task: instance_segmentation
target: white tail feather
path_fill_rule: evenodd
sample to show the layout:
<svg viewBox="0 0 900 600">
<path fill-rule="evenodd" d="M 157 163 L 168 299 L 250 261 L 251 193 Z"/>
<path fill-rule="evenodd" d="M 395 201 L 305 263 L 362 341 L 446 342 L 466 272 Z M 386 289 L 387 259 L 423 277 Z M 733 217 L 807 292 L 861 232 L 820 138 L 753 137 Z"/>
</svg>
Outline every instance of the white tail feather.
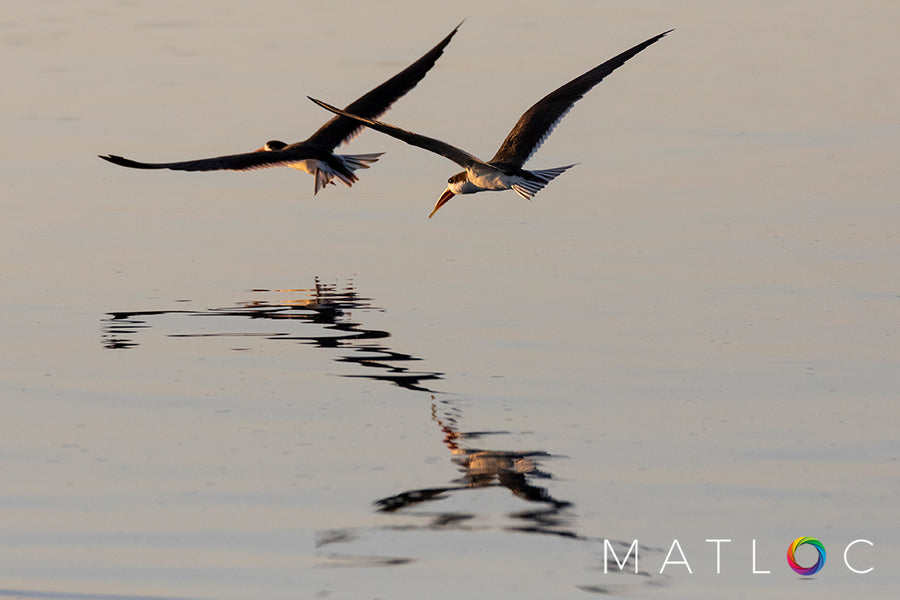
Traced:
<svg viewBox="0 0 900 600">
<path fill-rule="evenodd" d="M 354 173 L 355 170 L 361 168 L 369 168 L 369 164 L 378 160 L 384 153 L 369 153 L 371 154 L 347 155 L 335 155 L 342 163 L 347 170 L 349 174 L 334 171 L 326 166 L 324 163 L 320 163 L 315 173 L 315 187 L 314 194 L 324 187 L 329 184 L 334 184 L 333 180 L 335 177 L 349 187 L 359 179 Z"/>
<path fill-rule="evenodd" d="M 535 194 L 545 187 L 549 182 L 570 168 L 577 164 L 577 163 L 549 169 L 529 171 L 537 179 L 529 180 L 524 179 L 511 185 L 512 189 L 525 199 L 531 200 Z"/>
<path fill-rule="evenodd" d="M 325 171 L 317 167 L 314 174 L 315 178 L 315 183 L 314 196 L 321 189 L 325 187 L 328 183 L 333 183 L 332 180 L 333 176 Z"/>
<path fill-rule="evenodd" d="M 385 153 L 369 153 L 371 154 L 348 155 L 338 155 L 343 161 L 344 165 L 348 167 L 348 169 L 352 171 L 358 168 L 369 168 L 369 163 L 375 162 Z"/>
</svg>

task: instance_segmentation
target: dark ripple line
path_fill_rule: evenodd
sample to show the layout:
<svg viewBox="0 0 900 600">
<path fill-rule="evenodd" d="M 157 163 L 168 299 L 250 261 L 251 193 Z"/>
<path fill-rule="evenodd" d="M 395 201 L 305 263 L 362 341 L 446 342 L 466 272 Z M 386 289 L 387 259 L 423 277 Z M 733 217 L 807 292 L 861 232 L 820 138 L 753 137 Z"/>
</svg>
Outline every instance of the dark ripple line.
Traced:
<svg viewBox="0 0 900 600">
<path fill-rule="evenodd" d="M 305 335 L 289 331 L 273 332 L 233 332 L 173 333 L 166 336 L 174 338 L 228 337 L 258 337 L 269 340 L 290 341 L 315 345 L 320 348 L 345 349 L 353 353 L 334 358 L 336 362 L 353 363 L 368 369 L 377 369 L 387 373 L 342 375 L 346 377 L 359 377 L 388 382 L 408 390 L 434 392 L 421 382 L 443 379 L 443 373 L 412 370 L 394 363 L 418 361 L 423 359 L 371 342 L 391 337 L 390 332 L 378 329 L 366 329 L 362 323 L 350 319 L 349 310 L 382 310 L 372 305 L 371 299 L 359 296 L 351 284 L 339 291 L 334 285 L 321 284 L 317 279 L 313 290 L 276 290 L 254 289 L 252 293 L 283 292 L 307 292 L 308 298 L 290 301 L 285 305 L 271 304 L 264 300 L 253 300 L 241 303 L 236 306 L 193 311 L 182 310 L 112 311 L 104 321 L 103 344 L 108 349 L 131 349 L 140 344 L 132 338 L 142 330 L 153 327 L 143 318 L 171 314 L 182 314 L 201 317 L 238 317 L 323 326 L 329 334 Z"/>
</svg>

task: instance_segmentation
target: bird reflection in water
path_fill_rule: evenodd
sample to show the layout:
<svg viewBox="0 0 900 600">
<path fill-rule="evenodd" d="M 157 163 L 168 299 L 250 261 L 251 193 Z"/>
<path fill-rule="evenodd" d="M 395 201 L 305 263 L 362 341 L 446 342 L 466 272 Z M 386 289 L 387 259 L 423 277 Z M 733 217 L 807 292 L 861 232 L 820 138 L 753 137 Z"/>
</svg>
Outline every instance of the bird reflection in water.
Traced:
<svg viewBox="0 0 900 600">
<path fill-rule="evenodd" d="M 543 506 L 513 516 L 528 522 L 514 529 L 547 531 L 560 524 L 561 511 L 571 503 L 554 498 L 545 488 L 534 485 L 533 480 L 552 478 L 540 464 L 551 457 L 547 452 L 494 450 L 469 447 L 473 441 L 495 432 L 461 432 L 457 426 L 462 408 L 450 401 L 437 401 L 426 383 L 442 379 L 443 373 L 411 370 L 404 363 L 422 360 L 414 355 L 395 351 L 383 342 L 391 336 L 388 331 L 367 327 L 353 317 L 354 312 L 381 311 L 370 299 L 359 295 L 351 280 L 342 286 L 321 283 L 317 278 L 313 287 L 308 289 L 250 290 L 256 297 L 228 307 L 198 310 L 115 311 L 104 320 L 103 345 L 111 349 L 128 349 L 138 345 L 137 337 L 140 332 L 151 327 L 151 320 L 161 327 L 174 325 L 165 321 L 166 317 L 219 318 L 212 327 L 208 321 L 201 332 L 188 333 L 176 332 L 166 334 L 173 338 L 218 337 L 237 338 L 256 338 L 312 344 L 320 348 L 345 350 L 335 361 L 361 366 L 371 372 L 342 375 L 389 382 L 408 390 L 431 392 L 431 415 L 443 434 L 443 440 L 462 475 L 449 486 L 412 490 L 376 501 L 376 505 L 381 512 L 393 512 L 430 500 L 436 500 L 456 491 L 504 487 L 523 500 Z M 445 523 L 459 520 L 459 515 L 443 514 L 438 519 Z M 253 320 L 248 328 L 244 322 L 238 332 L 232 318 Z"/>
<path fill-rule="evenodd" d="M 215 325 L 193 333 L 167 333 L 174 338 L 218 337 L 241 338 L 249 337 L 311 344 L 320 348 L 345 350 L 335 361 L 361 366 L 371 372 L 342 375 L 389 382 L 408 390 L 433 392 L 425 383 L 442 379 L 443 373 L 411 370 L 404 363 L 422 360 L 416 356 L 391 349 L 383 341 L 391 336 L 388 331 L 367 327 L 353 317 L 353 312 L 382 311 L 370 299 L 359 295 L 351 280 L 342 286 L 321 283 L 317 278 L 314 287 L 306 289 L 250 290 L 257 297 L 240 302 L 231 307 L 196 310 L 114 311 L 104 320 L 103 345 L 111 349 L 128 349 L 138 345 L 137 337 L 140 332 L 151 327 L 150 321 L 158 321 L 157 326 L 167 326 L 166 317 L 179 316 L 220 319 Z M 551 456 L 544 451 L 516 451 L 470 448 L 473 441 L 494 432 L 461 432 L 457 425 L 462 408 L 449 401 L 437 401 L 432 393 L 432 420 L 437 423 L 444 436 L 443 440 L 462 475 L 449 486 L 412 490 L 376 501 L 376 505 L 381 512 L 393 512 L 430 500 L 436 500 L 456 491 L 504 487 L 523 500 L 543 506 L 513 516 L 528 522 L 514 529 L 546 531 L 560 524 L 561 511 L 571 503 L 554 498 L 544 487 L 536 486 L 532 481 L 552 478 L 540 465 Z M 259 326 L 244 324 L 238 332 L 231 318 L 250 319 Z M 446 514 L 438 518 L 445 522 L 458 520 L 457 516 Z"/>
<path fill-rule="evenodd" d="M 451 459 L 458 467 L 462 476 L 450 482 L 455 485 L 409 490 L 374 502 L 380 512 L 393 512 L 429 501 L 442 500 L 452 493 L 488 488 L 505 487 L 522 500 L 542 505 L 538 508 L 514 513 L 509 516 L 518 522 L 508 530 L 558 535 L 577 538 L 581 536 L 566 527 L 568 522 L 564 509 L 571 506 L 570 502 L 553 497 L 548 490 L 533 483 L 535 479 L 549 480 L 553 476 L 542 468 L 542 462 L 554 457 L 545 451 L 520 451 L 494 450 L 469 447 L 472 441 L 485 437 L 507 433 L 503 431 L 463 432 L 457 428 L 462 409 L 450 401 L 437 401 L 432 394 L 431 418 L 440 428 L 445 446 L 450 450 Z M 426 526 L 443 528 L 468 521 L 473 516 L 452 512 L 441 512 L 427 515 L 433 520 Z"/>
<path fill-rule="evenodd" d="M 140 333 L 153 327 L 171 329 L 185 326 L 176 317 L 221 319 L 206 322 L 202 333 L 167 333 L 168 338 L 210 337 L 249 338 L 305 343 L 320 348 L 341 350 L 335 361 L 355 364 L 371 372 L 343 375 L 388 382 L 411 391 L 430 393 L 430 416 L 461 475 L 442 486 L 408 490 L 373 502 L 378 512 L 385 515 L 403 515 L 426 522 L 386 525 L 386 529 L 471 530 L 484 528 L 474 524 L 481 515 L 455 510 L 434 511 L 412 510 L 431 502 L 445 500 L 457 494 L 504 488 L 528 504 L 526 508 L 505 515 L 512 522 L 502 528 L 506 531 L 543 534 L 590 543 L 603 543 L 600 538 L 579 534 L 572 525 L 571 502 L 557 498 L 537 481 L 548 481 L 553 478 L 544 465 L 557 457 L 540 450 L 515 451 L 475 447 L 476 442 L 512 433 L 507 431 L 463 431 L 459 426 L 463 413 L 463 403 L 457 400 L 438 399 L 425 383 L 444 379 L 441 372 L 411 371 L 404 363 L 423 360 L 413 355 L 394 351 L 385 344 L 390 332 L 364 326 L 353 317 L 353 312 L 381 311 L 367 298 L 360 296 L 351 281 L 345 285 L 323 284 L 317 279 L 310 289 L 250 290 L 255 297 L 230 307 L 201 310 L 148 310 L 110 312 L 103 322 L 102 343 L 108 349 L 128 349 L 139 345 L 137 339 Z M 396 566 L 416 561 L 414 557 L 330 552 L 319 566 L 338 567 Z M 356 530 L 322 530 L 317 536 L 317 549 L 351 543 L 359 536 Z M 585 592 L 609 593 L 610 586 L 578 586 Z M 630 544 L 626 541 L 614 541 L 618 551 L 625 552 Z M 641 553 L 652 553 L 660 550 L 641 546 Z M 656 579 L 648 579 L 650 584 L 657 585 Z M 237 321 L 244 325 L 237 331 Z"/>
<path fill-rule="evenodd" d="M 365 327 L 354 319 L 351 311 L 380 311 L 369 299 L 359 295 L 350 281 L 340 288 L 335 284 L 323 284 L 317 278 L 314 287 L 309 289 L 251 290 L 253 294 L 267 297 L 240 302 L 231 307 L 202 310 L 123 311 L 109 312 L 103 330 L 103 346 L 112 349 L 126 349 L 139 345 L 135 338 L 140 331 L 150 327 L 149 318 L 161 319 L 173 315 L 251 319 L 260 324 L 258 330 L 234 332 L 234 330 L 197 333 L 170 333 L 168 337 L 254 337 L 280 341 L 292 341 L 311 344 L 320 348 L 349 350 L 336 359 L 337 362 L 355 364 L 375 371 L 363 374 L 349 374 L 344 377 L 360 377 L 390 382 L 406 389 L 417 391 L 431 391 L 423 382 L 442 379 L 442 373 L 413 371 L 402 364 L 422 360 L 412 355 L 395 351 L 380 342 L 390 336 L 390 332 Z M 305 333 L 312 325 L 317 326 L 318 333 Z M 270 331 L 272 324 L 283 326 L 283 330 Z M 306 294 L 298 298 L 297 293 Z"/>
</svg>

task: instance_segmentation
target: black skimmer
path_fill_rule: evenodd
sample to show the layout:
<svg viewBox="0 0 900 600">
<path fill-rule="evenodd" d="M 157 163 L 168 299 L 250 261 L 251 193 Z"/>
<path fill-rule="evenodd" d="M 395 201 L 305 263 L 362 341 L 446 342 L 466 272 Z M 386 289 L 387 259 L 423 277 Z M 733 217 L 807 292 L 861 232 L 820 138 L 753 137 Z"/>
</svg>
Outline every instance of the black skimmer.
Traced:
<svg viewBox="0 0 900 600">
<path fill-rule="evenodd" d="M 358 179 L 354 171 L 359 168 L 368 168 L 368 164 L 377 160 L 383 153 L 348 155 L 337 155 L 332 151 L 338 146 L 351 140 L 359 133 L 363 126 L 353 119 L 336 116 L 322 126 L 306 140 L 292 144 L 274 140 L 268 142 L 256 151 L 188 161 L 160 163 L 144 163 L 113 155 L 99 155 L 102 159 L 121 166 L 140 169 L 166 169 L 183 171 L 252 170 L 281 166 L 286 166 L 307 172 L 315 176 L 315 194 L 336 177 L 349 187 Z M 434 65 L 462 23 L 423 56 L 404 70 L 348 105 L 345 110 L 369 119 L 380 116 L 396 101 L 414 88 Z"/>
<path fill-rule="evenodd" d="M 461 149 L 442 141 L 412 132 L 360 115 L 353 114 L 349 109 L 342 110 L 310 97 L 313 102 L 338 115 L 355 119 L 369 127 L 405 142 L 443 156 L 463 167 L 465 171 L 456 174 L 449 178 L 447 187 L 438 200 L 429 218 L 455 195 L 512 189 L 524 198 L 530 199 L 550 181 L 575 164 L 541 170 L 526 170 L 521 167 L 535 152 L 577 101 L 608 75 L 631 58 L 673 30 L 669 30 L 633 47 L 585 73 L 546 95 L 522 115 L 491 160 L 486 162 Z"/>
</svg>

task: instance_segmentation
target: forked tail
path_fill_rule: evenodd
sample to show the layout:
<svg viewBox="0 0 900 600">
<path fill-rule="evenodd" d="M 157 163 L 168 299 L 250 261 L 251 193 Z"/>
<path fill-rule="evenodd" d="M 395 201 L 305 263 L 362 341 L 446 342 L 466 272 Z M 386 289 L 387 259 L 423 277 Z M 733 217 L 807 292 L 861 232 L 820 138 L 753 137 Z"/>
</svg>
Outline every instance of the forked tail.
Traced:
<svg viewBox="0 0 900 600">
<path fill-rule="evenodd" d="M 356 169 L 365 168 L 369 168 L 369 164 L 377 161 L 384 153 L 372 153 L 368 154 L 348 155 L 334 155 L 340 162 L 340 168 L 332 170 L 326 170 L 321 168 L 317 168 L 315 174 L 315 194 L 327 184 L 333 184 L 333 178 L 336 177 L 349 187 L 359 179 L 354 172 Z"/>
<path fill-rule="evenodd" d="M 552 180 L 564 172 L 579 163 L 548 169 L 527 171 L 534 177 L 512 184 L 512 189 L 525 199 L 531 200 L 536 193 L 542 189 Z"/>
</svg>

